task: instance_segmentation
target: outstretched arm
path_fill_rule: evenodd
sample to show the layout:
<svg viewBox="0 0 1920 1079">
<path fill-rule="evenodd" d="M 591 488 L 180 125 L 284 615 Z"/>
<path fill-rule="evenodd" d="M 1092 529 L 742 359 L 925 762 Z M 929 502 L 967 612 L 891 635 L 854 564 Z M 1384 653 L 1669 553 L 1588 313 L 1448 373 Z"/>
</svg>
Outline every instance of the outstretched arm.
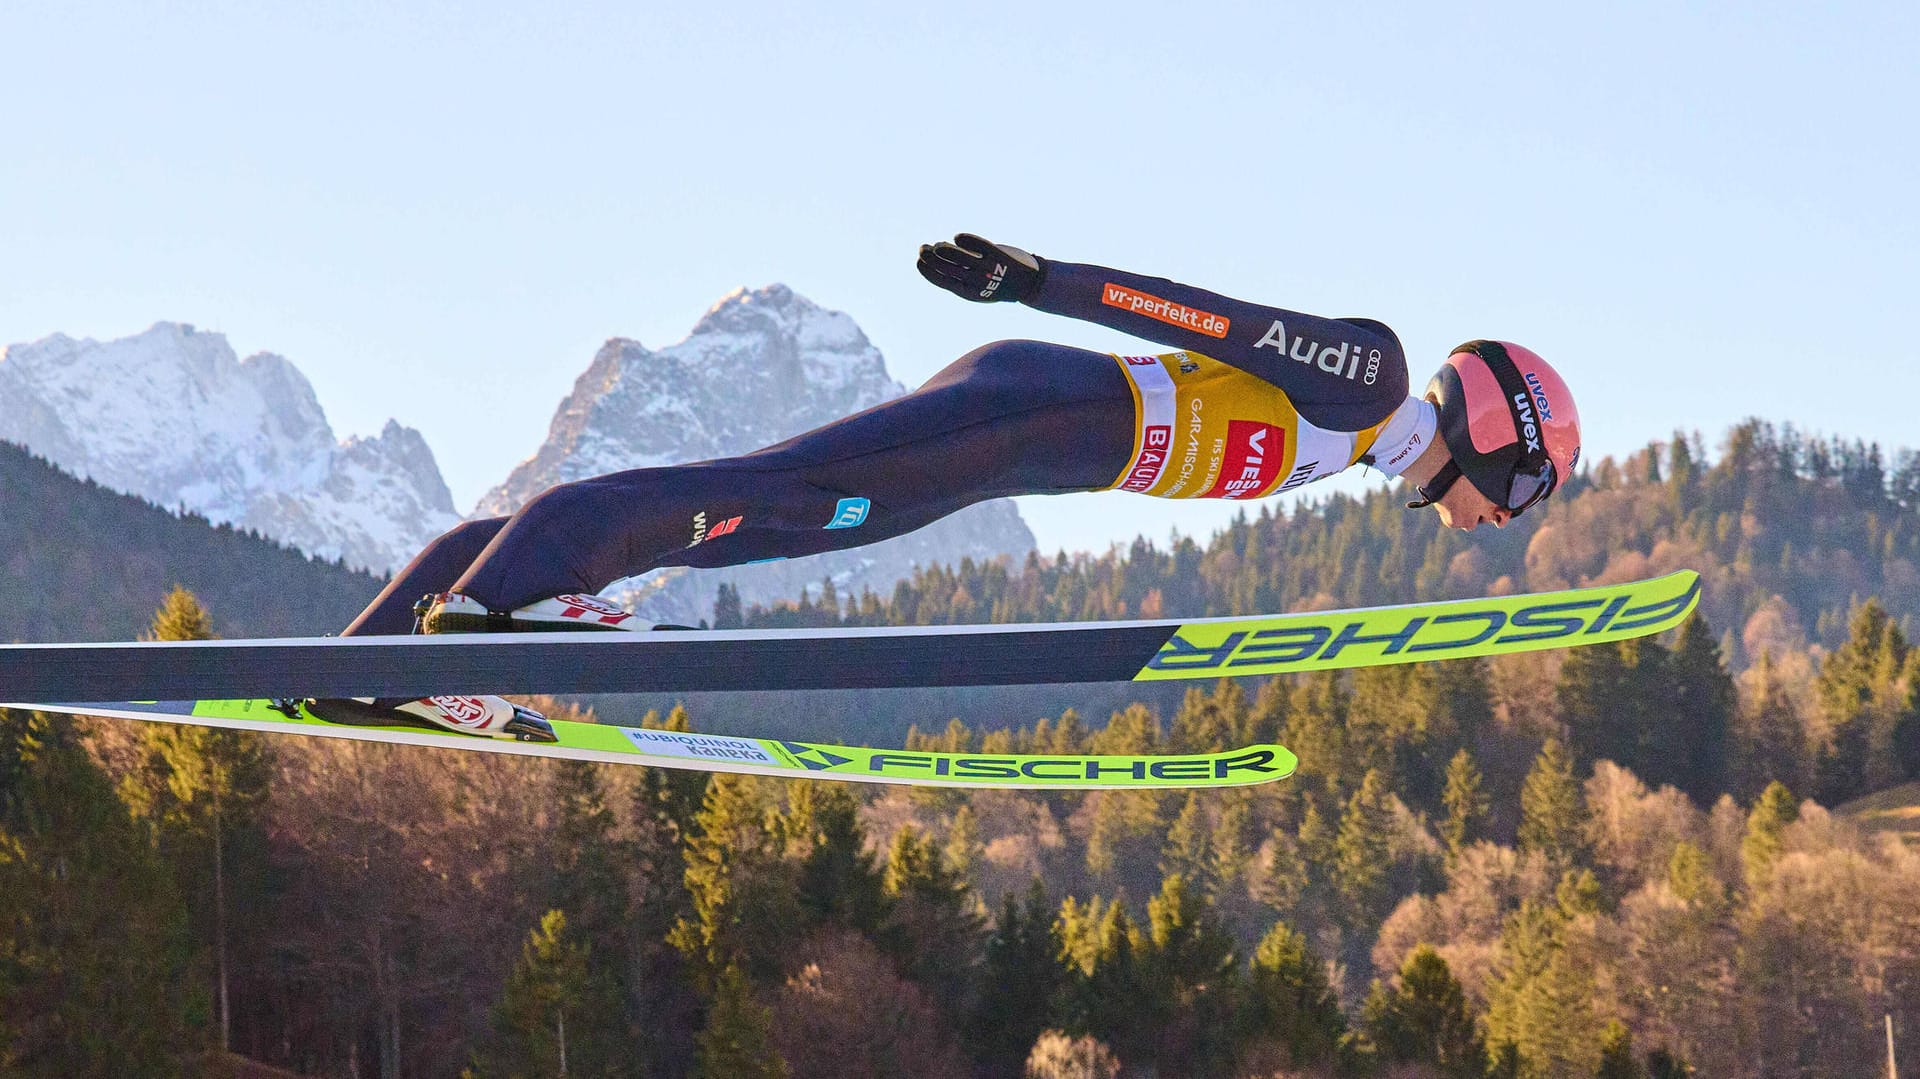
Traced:
<svg viewBox="0 0 1920 1079">
<path fill-rule="evenodd" d="M 1096 266 L 1041 258 L 965 234 L 955 241 L 921 248 L 920 270 L 930 281 L 973 301 L 1017 299 L 1036 309 L 1104 325 L 1147 340 L 1203 354 L 1237 367 L 1280 387 L 1307 421 L 1332 430 L 1359 430 L 1384 420 L 1407 398 L 1409 382 L 1404 355 L 1396 336 L 1383 324 L 1369 319 L 1329 319 L 1243 301 L 1172 281 Z"/>
</svg>

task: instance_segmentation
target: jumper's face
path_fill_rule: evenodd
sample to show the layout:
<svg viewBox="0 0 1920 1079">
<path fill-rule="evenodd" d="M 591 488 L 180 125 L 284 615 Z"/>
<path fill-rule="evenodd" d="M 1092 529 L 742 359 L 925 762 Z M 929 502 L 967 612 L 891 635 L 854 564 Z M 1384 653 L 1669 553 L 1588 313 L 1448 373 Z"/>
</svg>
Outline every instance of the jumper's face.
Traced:
<svg viewBox="0 0 1920 1079">
<path fill-rule="evenodd" d="M 1472 482 L 1463 477 L 1452 484 L 1446 495 L 1433 505 L 1446 527 L 1467 531 L 1471 531 L 1483 523 L 1490 523 L 1497 528 L 1502 527 L 1514 516 L 1512 512 L 1488 499 Z"/>
</svg>

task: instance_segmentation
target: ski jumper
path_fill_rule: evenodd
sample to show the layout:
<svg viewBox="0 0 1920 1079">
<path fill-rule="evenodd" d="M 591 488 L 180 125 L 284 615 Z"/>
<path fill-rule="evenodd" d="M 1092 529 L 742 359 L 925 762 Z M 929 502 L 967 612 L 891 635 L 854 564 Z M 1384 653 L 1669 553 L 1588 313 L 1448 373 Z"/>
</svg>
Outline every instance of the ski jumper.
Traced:
<svg viewBox="0 0 1920 1079">
<path fill-rule="evenodd" d="M 967 353 L 914 392 L 764 449 L 734 458 L 621 472 L 551 487 L 511 516 L 468 521 L 428 545 L 345 632 L 401 635 L 411 630 L 413 604 L 423 594 L 455 589 L 505 612 L 564 593 L 594 593 L 613 581 L 667 566 L 719 567 L 865 545 L 912 531 L 974 502 L 1005 496 L 1119 489 L 1161 497 L 1252 498 L 1288 490 L 1364 462 L 1396 475 L 1433 436 L 1416 420 L 1402 347 L 1388 326 L 1368 319 L 1328 319 L 1240 301 L 1170 281 L 1094 266 L 1048 260 L 1040 289 L 1024 302 L 1036 309 L 1103 325 L 1180 351 L 1123 357 L 1037 341 L 999 341 Z"/>
</svg>

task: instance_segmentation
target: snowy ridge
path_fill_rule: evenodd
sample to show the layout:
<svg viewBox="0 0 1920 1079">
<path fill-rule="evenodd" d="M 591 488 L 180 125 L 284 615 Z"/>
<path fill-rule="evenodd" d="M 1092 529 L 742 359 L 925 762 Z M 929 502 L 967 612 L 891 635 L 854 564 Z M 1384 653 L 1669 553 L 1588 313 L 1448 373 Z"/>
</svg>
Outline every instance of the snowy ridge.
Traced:
<svg viewBox="0 0 1920 1079">
<path fill-rule="evenodd" d="M 704 314 L 685 340 L 654 351 L 630 339 L 614 338 L 603 345 L 554 414 L 546 442 L 478 503 L 475 516 L 506 515 L 550 485 L 616 471 L 735 455 L 761 448 L 907 392 L 886 371 L 884 359 L 847 314 L 822 308 L 781 284 L 754 290 L 738 289 Z M 711 570 L 665 570 L 616 589 L 654 620 L 688 622 L 708 617 L 720 582 L 734 582 L 747 604 L 793 598 L 805 587 L 818 597 L 821 580 L 831 578 L 842 597 L 870 588 L 885 595 L 917 566 L 1006 556 L 1022 562 L 1035 541 L 1011 501 L 979 504 L 909 535 L 867 547 L 785 562 Z"/>
<path fill-rule="evenodd" d="M 757 449 L 906 392 L 887 374 L 882 357 L 847 314 L 824 310 L 778 283 L 756 291 L 736 290 L 710 309 L 684 341 L 655 351 L 627 338 L 613 338 L 604 344 L 554 414 L 546 443 L 477 504 L 476 516 L 507 514 L 550 485 L 617 471 L 733 455 Z"/>
<path fill-rule="evenodd" d="M 0 350 L 0 438 L 23 444 L 64 470 L 169 508 L 182 507 L 217 521 L 250 528 L 312 554 L 381 572 L 403 565 L 420 546 L 459 520 L 434 458 L 419 432 L 390 421 L 378 437 L 337 440 L 310 384 L 290 361 L 267 352 L 238 359 L 223 335 L 163 321 L 140 334 L 106 342 L 57 335 Z"/>
</svg>

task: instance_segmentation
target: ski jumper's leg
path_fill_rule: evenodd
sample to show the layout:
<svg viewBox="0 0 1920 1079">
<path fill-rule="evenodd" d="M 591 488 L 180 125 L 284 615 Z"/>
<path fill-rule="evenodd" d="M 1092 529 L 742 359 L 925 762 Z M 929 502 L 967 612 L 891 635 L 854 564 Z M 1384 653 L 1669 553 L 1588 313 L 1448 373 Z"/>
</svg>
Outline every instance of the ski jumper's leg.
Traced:
<svg viewBox="0 0 1920 1079">
<path fill-rule="evenodd" d="M 736 458 L 623 472 L 556 486 L 533 499 L 508 522 L 454 587 L 495 610 L 511 610 L 555 595 L 596 591 L 615 580 L 664 566 L 717 567 L 860 546 L 909 532 L 976 501 L 1003 496 L 1102 489 L 1113 485 L 1132 453 L 1135 421 L 1132 391 L 1111 355 L 1034 341 L 1001 341 L 970 352 L 914 392 L 768 448 Z"/>
<path fill-rule="evenodd" d="M 506 516 L 463 522 L 436 539 L 420 552 L 342 632 L 342 636 L 365 635 L 406 635 L 412 631 L 415 604 L 424 594 L 447 591 L 508 521 Z"/>
</svg>

